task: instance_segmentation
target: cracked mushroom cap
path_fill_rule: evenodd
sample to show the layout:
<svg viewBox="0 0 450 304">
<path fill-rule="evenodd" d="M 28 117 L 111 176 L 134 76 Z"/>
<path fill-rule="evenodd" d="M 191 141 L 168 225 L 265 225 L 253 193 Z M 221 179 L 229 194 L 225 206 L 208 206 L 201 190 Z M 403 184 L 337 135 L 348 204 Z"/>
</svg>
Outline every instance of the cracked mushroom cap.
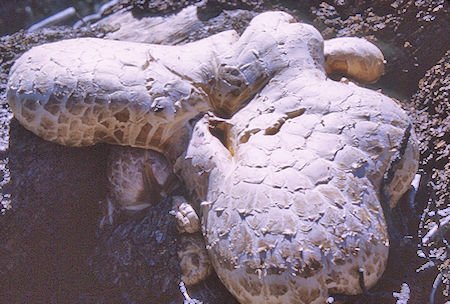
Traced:
<svg viewBox="0 0 450 304">
<path fill-rule="evenodd" d="M 205 115 L 195 126 L 186 155 L 190 167 L 196 168 L 197 175 L 179 165 L 179 172 L 189 172 L 184 179 L 192 189 L 202 189 L 203 179 L 207 175 L 207 190 L 197 194 L 202 200 L 203 229 L 211 259 L 218 275 L 240 303 L 324 303 L 331 294 L 356 294 L 361 292 L 359 270 L 363 269 L 364 282 L 367 287 L 373 286 L 383 273 L 388 257 L 389 239 L 382 206 L 381 185 L 390 171 L 391 179 L 386 188 L 392 204 L 407 190 L 417 169 L 418 149 L 408 116 L 393 99 L 376 92 L 354 85 L 337 82 L 326 78 L 322 37 L 312 26 L 291 22 L 284 12 L 262 13 L 254 19 L 232 50 L 223 56 L 217 78 L 225 81 L 211 94 L 230 95 L 222 101 L 239 100 L 223 113 Z M 240 90 L 219 73 L 228 69 L 242 78 Z M 199 183 L 187 176 L 200 176 Z"/>
<path fill-rule="evenodd" d="M 11 68 L 7 91 L 7 99 L 15 116 L 23 126 L 44 139 L 68 146 L 87 146 L 102 142 L 144 148 L 150 148 L 160 151 L 166 150 L 189 130 L 188 121 L 200 113 L 210 108 L 208 98 L 203 88 L 208 78 L 208 73 L 218 54 L 235 42 L 239 36 L 233 31 L 226 31 L 196 42 L 180 46 L 168 46 L 88 38 L 79 38 L 50 43 L 35 47 L 23 54 Z"/>
<path fill-rule="evenodd" d="M 202 224 L 208 252 L 216 272 L 240 303 L 324 303 L 331 293 L 355 294 L 361 292 L 358 269 L 364 269 L 364 282 L 367 287 L 373 286 L 383 272 L 387 261 L 389 242 L 381 201 L 386 196 L 392 205 L 407 189 L 417 169 L 418 150 L 409 118 L 395 101 L 379 93 L 350 84 L 338 83 L 327 78 L 323 41 L 319 32 L 310 25 L 295 23 L 290 15 L 282 12 L 268 12 L 255 17 L 240 39 L 234 32 L 225 32 L 200 41 L 182 46 L 159 46 L 93 39 L 68 40 L 35 48 L 23 55 L 11 70 L 7 96 L 16 117 L 24 126 L 45 139 L 68 145 L 88 145 L 103 142 L 154 149 L 164 153 L 186 185 L 202 203 Z M 208 110 L 213 110 L 198 121 L 191 119 Z M 388 195 L 381 196 L 383 183 Z"/>
</svg>

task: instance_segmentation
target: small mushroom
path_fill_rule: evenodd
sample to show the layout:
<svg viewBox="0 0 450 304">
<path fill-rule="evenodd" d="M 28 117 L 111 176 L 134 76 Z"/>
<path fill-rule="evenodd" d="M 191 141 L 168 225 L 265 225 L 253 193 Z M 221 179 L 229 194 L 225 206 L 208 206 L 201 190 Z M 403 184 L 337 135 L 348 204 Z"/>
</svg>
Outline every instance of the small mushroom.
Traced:
<svg viewBox="0 0 450 304">
<path fill-rule="evenodd" d="M 341 37 L 328 40 L 325 40 L 324 45 L 325 65 L 327 74 L 342 74 L 364 83 L 374 83 L 384 74 L 384 66 L 385 60 L 383 55 L 379 48 L 365 39 L 354 37 Z"/>
</svg>

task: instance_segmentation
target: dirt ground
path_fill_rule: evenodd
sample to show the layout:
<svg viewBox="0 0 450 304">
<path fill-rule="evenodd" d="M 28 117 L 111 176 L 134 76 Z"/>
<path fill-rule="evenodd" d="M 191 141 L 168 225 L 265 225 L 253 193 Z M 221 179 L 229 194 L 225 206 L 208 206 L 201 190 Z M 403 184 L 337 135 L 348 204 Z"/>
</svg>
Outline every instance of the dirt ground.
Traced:
<svg viewBox="0 0 450 304">
<path fill-rule="evenodd" d="M 99 229 L 98 222 L 102 213 L 102 201 L 106 192 L 106 162 L 109 150 L 107 145 L 82 148 L 68 148 L 44 141 L 24 129 L 13 119 L 5 98 L 7 76 L 14 59 L 31 47 L 42 43 L 74 37 L 94 36 L 103 37 L 114 28 L 86 27 L 76 30 L 69 27 L 58 27 L 34 33 L 18 32 L 0 38 L 0 143 L 1 196 L 0 237 L 0 303 L 184 303 L 178 285 L 180 273 L 177 252 L 179 244 L 173 217 L 168 214 L 170 203 L 166 201 L 132 217 L 120 216 L 114 227 Z M 386 272 L 369 294 L 344 298 L 345 303 L 397 303 L 392 292 L 399 292 L 404 282 L 410 288 L 409 304 L 427 303 L 433 290 L 433 283 L 440 274 L 447 278 L 447 285 L 442 283 L 437 287 L 434 304 L 449 301 L 443 294 L 449 283 L 448 229 L 427 245 L 420 246 L 424 237 L 436 223 L 449 216 L 449 145 L 450 140 L 449 101 L 449 18 L 447 1 L 341 0 L 313 1 L 212 0 L 202 2 L 197 11 L 203 26 L 190 35 L 191 40 L 200 39 L 220 31 L 233 28 L 241 32 L 256 13 L 272 9 L 280 9 L 289 12 L 299 20 L 314 24 L 326 38 L 341 36 L 355 36 L 366 37 L 382 49 L 387 60 L 386 73 L 372 88 L 397 98 L 413 118 L 421 149 L 420 171 L 421 180 L 414 204 L 404 195 L 393 215 L 401 238 L 393 240 Z M 196 1 L 155 1 L 119 1 L 115 9 L 130 8 L 136 16 L 171 14 Z M 206 303 L 237 303 L 213 274 L 208 280 L 189 289 L 189 295 Z M 4 5 L 0 10 L 0 17 L 10 8 Z M 416 270 L 428 262 L 422 271 Z M 22 24 L 32 24 L 28 19 Z"/>
</svg>

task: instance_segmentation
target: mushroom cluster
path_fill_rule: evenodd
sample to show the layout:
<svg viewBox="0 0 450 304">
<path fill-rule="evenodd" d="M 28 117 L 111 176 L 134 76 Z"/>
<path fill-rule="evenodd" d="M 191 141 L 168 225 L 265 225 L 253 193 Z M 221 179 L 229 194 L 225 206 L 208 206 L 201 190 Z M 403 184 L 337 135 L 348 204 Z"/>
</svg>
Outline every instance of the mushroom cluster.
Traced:
<svg viewBox="0 0 450 304">
<path fill-rule="evenodd" d="M 296 22 L 290 15 L 282 12 L 266 12 L 255 17 L 240 38 L 234 31 L 223 32 L 199 41 L 180 46 L 166 46 L 86 38 L 62 41 L 33 48 L 18 59 L 11 71 L 7 96 L 16 118 L 28 129 L 47 140 L 70 146 L 83 146 L 103 142 L 152 150 L 154 154 L 143 151 L 143 160 L 128 162 L 123 156 L 111 171 L 114 186 L 128 185 L 126 190 L 116 189 L 115 199 L 122 208 L 133 210 L 145 207 L 147 203 L 129 191 L 142 192 L 148 183 L 133 182 L 136 171 L 143 177 L 153 176 L 151 188 L 163 187 L 173 172 L 189 191 L 185 195 L 199 213 L 202 231 L 210 259 L 220 279 L 240 303 L 324 303 L 331 294 L 356 294 L 361 292 L 361 274 L 366 287 L 373 286 L 383 273 L 388 258 L 389 240 L 382 204 L 392 207 L 408 188 L 418 167 L 418 148 L 408 116 L 392 98 L 352 83 L 331 80 L 326 74 L 341 73 L 362 82 L 375 82 L 383 71 L 383 56 L 375 46 L 362 39 L 339 38 L 325 43 L 319 32 L 312 26 Z M 179 211 L 181 220 L 196 218 L 189 212 Z M 128 183 L 118 182 L 123 177 Z"/>
</svg>

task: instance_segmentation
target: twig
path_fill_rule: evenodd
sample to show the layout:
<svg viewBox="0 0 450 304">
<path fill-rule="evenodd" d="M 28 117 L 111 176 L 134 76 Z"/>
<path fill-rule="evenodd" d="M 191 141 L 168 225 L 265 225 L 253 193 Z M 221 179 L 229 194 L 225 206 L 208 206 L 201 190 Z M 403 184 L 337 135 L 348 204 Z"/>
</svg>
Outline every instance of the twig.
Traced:
<svg viewBox="0 0 450 304">
<path fill-rule="evenodd" d="M 415 199 L 416 194 L 417 194 L 421 178 L 421 176 L 420 174 L 416 174 L 412 182 L 411 181 L 411 186 L 408 199 L 409 205 L 411 210 L 415 210 L 416 206 Z"/>
<path fill-rule="evenodd" d="M 443 239 L 445 238 L 443 237 L 448 229 L 450 229 L 450 215 L 448 215 L 437 223 L 433 223 L 433 225 L 431 229 L 430 228 L 428 232 L 422 239 L 422 244 L 424 245 L 428 245 L 430 241 L 431 241 L 437 237 L 438 235 L 442 236 L 442 240 Z"/>
<path fill-rule="evenodd" d="M 437 290 L 439 286 L 443 276 L 443 272 L 439 273 L 435 279 L 433 284 L 433 288 L 431 292 L 429 300 L 429 304 L 434 304 L 435 296 Z"/>
<path fill-rule="evenodd" d="M 106 3 L 101 6 L 97 13 L 86 16 L 82 18 L 73 25 L 73 28 L 76 29 L 88 23 L 97 21 L 98 20 L 102 18 L 105 13 L 119 3 L 119 0 L 113 0 Z"/>
<path fill-rule="evenodd" d="M 399 293 L 397 292 L 393 292 L 393 297 L 397 299 L 396 304 L 407 304 L 410 298 L 410 290 L 409 286 L 405 283 L 403 283 L 401 287 L 401 291 Z"/>
<path fill-rule="evenodd" d="M 182 294 L 185 300 L 184 299 L 184 304 L 203 304 L 203 302 L 199 300 L 195 299 L 192 299 L 187 292 L 185 285 L 183 281 L 181 281 L 179 285 L 180 287 L 180 291 Z"/>
<path fill-rule="evenodd" d="M 46 27 L 60 23 L 73 17 L 76 15 L 76 11 L 74 7 L 70 7 L 53 15 L 29 27 L 27 31 L 33 31 Z"/>
<path fill-rule="evenodd" d="M 447 206 L 447 209 L 430 212 L 431 207 L 437 208 L 436 197 L 431 180 L 430 180 L 431 188 L 431 193 L 427 205 L 422 214 L 419 225 L 418 236 L 420 240 L 418 244 L 418 256 L 429 260 L 417 270 L 417 272 L 432 267 L 437 267 L 439 272 L 434 281 L 428 304 L 434 304 L 435 293 L 442 281 L 446 286 L 448 292 L 448 286 L 449 286 L 447 277 L 448 275 L 448 251 L 450 248 L 449 244 L 445 237 L 446 232 L 450 227 L 450 210 Z M 440 246 L 431 242 L 438 238 L 442 242 L 444 247 L 436 248 Z M 427 220 L 427 216 L 436 216 L 432 222 Z M 422 238 L 422 235 L 427 227 L 428 231 Z M 438 221 L 436 215 L 443 216 Z M 446 290 L 444 290 L 444 295 L 446 294 Z M 428 227 L 424 226 L 429 225 Z"/>
<path fill-rule="evenodd" d="M 368 292 L 366 285 L 365 287 L 364 276 L 364 270 L 363 268 L 359 268 L 358 270 L 359 278 L 359 284 L 361 289 L 365 295 L 370 295 L 369 290 Z"/>
</svg>

